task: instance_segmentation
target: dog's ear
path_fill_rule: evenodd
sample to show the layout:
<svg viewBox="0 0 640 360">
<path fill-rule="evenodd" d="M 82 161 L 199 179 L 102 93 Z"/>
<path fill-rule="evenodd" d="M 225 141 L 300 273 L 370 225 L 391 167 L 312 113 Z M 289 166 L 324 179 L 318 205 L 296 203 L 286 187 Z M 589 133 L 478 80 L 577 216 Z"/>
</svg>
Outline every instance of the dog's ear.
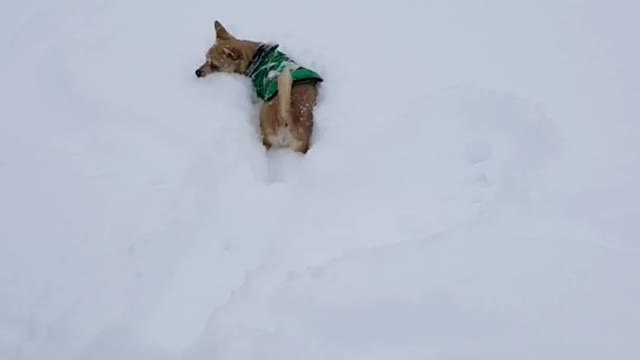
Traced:
<svg viewBox="0 0 640 360">
<path fill-rule="evenodd" d="M 240 59 L 241 55 L 240 51 L 237 49 L 226 46 L 225 45 L 222 49 L 226 57 L 233 61 L 236 61 Z"/>
<path fill-rule="evenodd" d="M 217 19 L 214 24 L 214 27 L 217 39 L 227 40 L 231 39 L 235 39 L 225 28 Z"/>
</svg>

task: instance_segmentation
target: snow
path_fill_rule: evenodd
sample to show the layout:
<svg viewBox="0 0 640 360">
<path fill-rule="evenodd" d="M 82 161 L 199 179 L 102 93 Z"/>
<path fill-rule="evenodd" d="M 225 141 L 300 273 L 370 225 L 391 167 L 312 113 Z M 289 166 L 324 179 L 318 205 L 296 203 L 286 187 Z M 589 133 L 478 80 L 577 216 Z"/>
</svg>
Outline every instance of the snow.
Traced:
<svg viewBox="0 0 640 360">
<path fill-rule="evenodd" d="M 327 1 L 301 4 L 290 0 L 231 2 L 192 0 L 181 2 L 70 0 L 56 1 L 30 0 L 0 3 L 0 287 L 0 359 L 350 359 L 638 359 L 640 326 L 639 235 L 638 107 L 640 50 L 633 43 L 640 5 L 631 2 L 565 1 Z M 241 76 L 223 75 L 197 79 L 193 73 L 211 44 L 215 18 L 239 37 L 276 42 L 299 62 L 324 76 L 312 148 L 305 157 L 288 151 L 265 152 L 259 140 L 250 82 Z"/>
</svg>

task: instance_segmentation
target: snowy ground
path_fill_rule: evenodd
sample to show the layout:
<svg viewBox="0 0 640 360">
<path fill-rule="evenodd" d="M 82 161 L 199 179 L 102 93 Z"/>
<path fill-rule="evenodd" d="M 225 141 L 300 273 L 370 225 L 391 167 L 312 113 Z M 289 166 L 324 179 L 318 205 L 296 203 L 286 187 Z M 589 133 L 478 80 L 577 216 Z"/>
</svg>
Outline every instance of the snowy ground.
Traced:
<svg viewBox="0 0 640 360">
<path fill-rule="evenodd" d="M 638 359 L 640 355 L 640 242 L 639 138 L 640 52 L 635 44 L 639 5 L 630 1 L 327 1 L 302 3 L 289 0 L 225 2 L 198 0 L 159 3 L 148 0 L 29 0 L 0 3 L 0 357 L 4 359 L 279 359 L 519 359 Z M 239 37 L 278 42 L 288 53 L 325 76 L 312 148 L 305 158 L 285 151 L 266 153 L 259 142 L 249 80 L 232 75 L 196 79 L 193 73 L 213 40 L 212 23 L 217 18 Z"/>
</svg>

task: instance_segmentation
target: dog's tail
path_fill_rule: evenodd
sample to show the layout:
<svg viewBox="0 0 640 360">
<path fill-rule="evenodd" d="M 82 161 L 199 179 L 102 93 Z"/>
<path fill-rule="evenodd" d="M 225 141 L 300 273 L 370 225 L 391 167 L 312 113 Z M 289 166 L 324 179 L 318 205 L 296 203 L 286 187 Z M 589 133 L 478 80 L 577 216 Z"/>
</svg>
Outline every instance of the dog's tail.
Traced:
<svg viewBox="0 0 640 360">
<path fill-rule="evenodd" d="M 290 127 L 291 123 L 291 99 L 292 79 L 291 74 L 289 69 L 285 69 L 277 78 L 278 95 L 278 118 L 280 122 L 280 125 L 286 128 Z"/>
</svg>

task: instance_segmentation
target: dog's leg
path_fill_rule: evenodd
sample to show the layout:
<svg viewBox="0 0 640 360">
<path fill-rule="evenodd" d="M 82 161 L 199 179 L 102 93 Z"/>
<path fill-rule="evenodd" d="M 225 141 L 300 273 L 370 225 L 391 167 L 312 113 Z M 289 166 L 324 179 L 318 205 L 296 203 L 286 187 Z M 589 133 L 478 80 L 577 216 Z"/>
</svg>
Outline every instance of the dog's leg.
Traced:
<svg viewBox="0 0 640 360">
<path fill-rule="evenodd" d="M 263 146 L 264 146 L 266 150 L 270 150 L 272 146 L 271 144 L 266 137 L 267 136 L 263 136 L 262 139 Z"/>
<path fill-rule="evenodd" d="M 314 116 L 314 108 L 316 103 L 317 91 L 317 86 L 314 84 L 299 84 L 292 87 L 292 102 L 291 106 L 292 120 L 292 127 L 291 131 L 295 138 L 292 148 L 301 153 L 306 154 L 310 147 L 310 143 L 313 130 Z"/>
</svg>

